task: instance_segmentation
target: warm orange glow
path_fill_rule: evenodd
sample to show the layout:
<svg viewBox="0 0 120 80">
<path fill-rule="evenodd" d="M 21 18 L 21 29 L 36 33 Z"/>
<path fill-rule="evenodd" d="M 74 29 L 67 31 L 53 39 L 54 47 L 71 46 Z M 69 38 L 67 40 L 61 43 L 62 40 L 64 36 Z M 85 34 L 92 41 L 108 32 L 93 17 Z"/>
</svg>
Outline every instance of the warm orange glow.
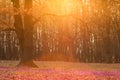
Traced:
<svg viewBox="0 0 120 80">
<path fill-rule="evenodd" d="M 78 3 L 78 0 L 47 0 L 42 3 L 44 6 L 45 7 L 41 7 L 42 5 L 41 4 L 39 5 L 40 11 L 41 14 L 41 11 L 45 13 L 49 13 L 53 14 L 62 15 L 74 14 Z M 38 6 L 36 6 L 36 7 L 38 11 Z"/>
<path fill-rule="evenodd" d="M 63 1 L 59 0 L 51 0 L 53 1 L 50 0 L 48 3 L 48 9 L 51 13 L 55 13 L 61 15 L 66 14 L 70 14 L 74 11 L 75 7 L 75 1 L 73 0 L 61 0 Z"/>
<path fill-rule="evenodd" d="M 45 24 L 47 27 L 50 26 L 54 26 L 58 28 L 65 29 L 67 27 L 71 27 L 71 28 L 76 26 L 80 26 L 83 27 L 83 25 L 87 25 L 87 22 L 94 20 L 93 17 L 94 19 L 94 14 L 102 15 L 101 14 L 102 12 L 98 12 L 100 13 L 97 12 L 100 11 L 101 8 L 101 11 L 102 11 L 102 3 L 97 4 L 97 0 L 96 2 L 91 2 L 88 0 L 41 0 L 41 2 L 38 1 L 40 0 L 35 0 L 39 2 L 36 2 L 38 3 L 34 2 L 33 11 L 33 16 L 38 19 L 39 18 L 41 19 L 39 20 L 41 24 Z"/>
</svg>

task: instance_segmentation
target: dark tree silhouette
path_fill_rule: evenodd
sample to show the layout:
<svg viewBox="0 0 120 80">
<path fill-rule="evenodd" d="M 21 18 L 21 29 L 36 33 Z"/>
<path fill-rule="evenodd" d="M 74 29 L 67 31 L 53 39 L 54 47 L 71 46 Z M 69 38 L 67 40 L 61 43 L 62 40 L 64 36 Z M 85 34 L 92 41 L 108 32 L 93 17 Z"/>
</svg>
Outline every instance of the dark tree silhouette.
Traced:
<svg viewBox="0 0 120 80">
<path fill-rule="evenodd" d="M 16 32 L 19 40 L 21 51 L 21 55 L 20 53 L 21 57 L 20 56 L 21 60 L 18 66 L 24 66 L 33 67 L 37 67 L 33 62 L 32 57 L 33 59 L 33 26 L 32 21 L 33 23 L 31 14 L 27 14 L 27 12 L 24 16 L 24 27 L 23 24 L 22 16 L 19 12 L 19 14 L 14 15 L 14 19 L 15 19 L 14 25 L 16 29 Z M 24 7 L 28 12 L 32 7 L 32 0 L 25 0 L 25 4 Z M 14 9 L 15 13 L 20 7 L 19 0 L 12 0 L 15 11 Z"/>
</svg>

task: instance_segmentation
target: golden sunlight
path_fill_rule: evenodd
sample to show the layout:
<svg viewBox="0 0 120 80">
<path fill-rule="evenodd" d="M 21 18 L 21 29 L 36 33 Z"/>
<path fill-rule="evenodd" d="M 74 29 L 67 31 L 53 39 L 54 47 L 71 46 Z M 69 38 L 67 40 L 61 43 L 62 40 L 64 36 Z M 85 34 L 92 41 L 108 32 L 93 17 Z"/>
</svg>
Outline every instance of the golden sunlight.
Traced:
<svg viewBox="0 0 120 80">
<path fill-rule="evenodd" d="M 65 0 L 60 4 L 62 5 L 62 9 L 61 13 L 65 14 L 69 14 L 73 13 L 76 7 L 75 8 L 76 2 L 73 0 Z"/>
<path fill-rule="evenodd" d="M 75 0 L 48 0 L 45 2 L 46 8 L 47 9 L 44 9 L 45 12 L 54 14 L 61 15 L 73 14 L 75 12 L 77 1 Z"/>
</svg>

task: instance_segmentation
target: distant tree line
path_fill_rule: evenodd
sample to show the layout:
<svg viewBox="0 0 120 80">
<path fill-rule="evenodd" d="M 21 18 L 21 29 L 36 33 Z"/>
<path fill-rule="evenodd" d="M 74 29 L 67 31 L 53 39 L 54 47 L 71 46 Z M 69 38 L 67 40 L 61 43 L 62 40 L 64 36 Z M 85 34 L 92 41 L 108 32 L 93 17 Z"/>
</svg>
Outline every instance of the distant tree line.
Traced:
<svg viewBox="0 0 120 80">
<path fill-rule="evenodd" d="M 63 58 L 67 58 L 62 60 L 71 61 L 86 62 L 107 63 L 119 63 L 120 61 L 120 1 L 118 0 L 80 0 L 80 6 L 76 6 L 75 11 L 75 13 L 68 15 L 47 14 L 40 16 L 34 25 L 33 43 L 34 49 L 34 59 L 39 60 L 50 58 L 49 60 L 54 57 L 57 61 L 58 56 L 59 57 Z M 1 30 L 0 33 L 0 59 L 9 60 L 19 60 L 20 58 L 20 48 L 19 41 L 16 34 L 14 30 L 7 28 L 8 29 Z M 3 16 L 8 16 L 2 14 L 1 18 L 3 18 Z M 11 18 L 7 17 L 5 17 L 11 20 L 13 20 Z M 81 7 L 80 9 L 78 8 Z"/>
</svg>

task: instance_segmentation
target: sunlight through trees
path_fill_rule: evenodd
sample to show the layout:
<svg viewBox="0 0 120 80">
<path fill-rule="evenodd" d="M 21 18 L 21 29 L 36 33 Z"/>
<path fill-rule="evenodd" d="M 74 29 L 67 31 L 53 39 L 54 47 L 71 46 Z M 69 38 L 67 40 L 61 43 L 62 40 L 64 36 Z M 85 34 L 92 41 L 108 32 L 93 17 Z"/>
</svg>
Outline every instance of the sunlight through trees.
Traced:
<svg viewBox="0 0 120 80">
<path fill-rule="evenodd" d="M 9 0 L 3 1 L 5 0 L 0 0 L 0 52 L 0 59 L 2 59 L 3 55 L 5 60 L 9 55 L 17 56 L 15 57 L 17 58 L 7 58 L 10 59 L 20 59 L 20 52 L 21 52 L 19 35 L 15 31 L 15 25 L 14 27 L 15 21 L 16 21 L 14 17 L 16 15 L 20 15 L 21 17 L 21 21 L 24 23 L 23 28 L 26 33 L 26 42 L 25 44 L 28 45 L 30 42 L 27 37 L 29 37 L 27 35 L 29 35 L 33 36 L 33 51 L 34 59 L 37 60 L 58 60 L 57 57 L 61 57 L 60 61 L 61 60 L 69 61 L 90 62 L 101 62 L 112 63 L 116 62 L 116 63 L 120 62 L 120 51 L 119 53 L 120 47 L 120 1 L 118 0 L 62 0 L 64 1 L 58 0 L 33 0 L 33 6 L 25 9 L 24 0 L 21 0 L 20 5 L 21 6 L 17 9 L 13 6 L 14 4 Z M 25 26 L 28 26 L 33 26 L 33 35 L 26 32 L 25 28 L 31 29 L 32 32 L 32 28 Z M 27 20 L 32 20 L 32 22 L 28 23 L 25 25 L 25 21 L 30 22 Z M 25 15 L 29 15 L 29 17 L 25 20 Z M 17 50 L 18 51 L 10 51 L 14 49 L 10 49 L 13 48 Z M 20 28 L 23 25 L 19 25 Z M 8 32 L 7 30 L 13 30 Z M 7 51 L 11 53 L 9 53 L 5 52 Z M 17 34 L 17 38 L 16 39 L 16 34 Z M 11 36 L 10 38 L 7 36 Z M 19 38 L 19 42 L 18 44 L 18 40 Z M 22 33 L 21 31 L 20 36 Z M 11 41 L 11 43 L 8 42 Z M 51 59 L 54 58 L 56 59 Z"/>
</svg>

